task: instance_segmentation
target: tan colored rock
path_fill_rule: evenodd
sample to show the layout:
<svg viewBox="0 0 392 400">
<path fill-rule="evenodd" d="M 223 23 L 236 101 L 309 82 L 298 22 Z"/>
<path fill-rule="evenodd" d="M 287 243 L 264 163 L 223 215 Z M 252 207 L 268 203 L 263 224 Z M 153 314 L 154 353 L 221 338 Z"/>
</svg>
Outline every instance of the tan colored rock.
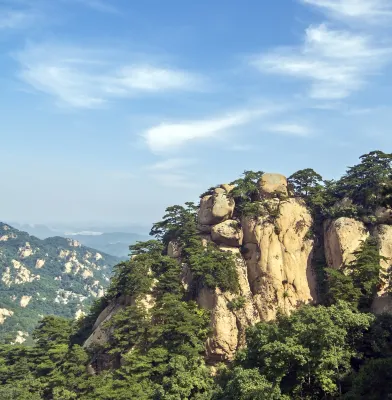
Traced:
<svg viewBox="0 0 392 400">
<path fill-rule="evenodd" d="M 29 334 L 27 332 L 19 331 L 18 330 L 17 335 L 13 342 L 10 343 L 13 344 L 22 344 L 26 341 L 29 336 Z"/>
<path fill-rule="evenodd" d="M 182 250 L 180 245 L 178 241 L 174 240 L 172 241 L 170 241 L 168 245 L 168 249 L 167 252 L 169 257 L 176 259 L 180 258 Z"/>
<path fill-rule="evenodd" d="M 16 285 L 23 284 L 28 282 L 32 282 L 40 279 L 40 275 L 35 275 L 23 264 L 17 260 L 12 260 L 12 267 L 6 267 L 1 279 L 5 285 L 9 287 L 14 284 Z"/>
<path fill-rule="evenodd" d="M 292 198 L 280 203 L 279 209 L 280 214 L 273 223 L 269 217 L 251 218 L 244 218 L 242 222 L 244 233 L 245 258 L 248 268 L 248 277 L 255 304 L 262 320 L 270 320 L 275 318 L 278 309 L 288 312 L 296 308 L 301 304 L 316 301 L 316 278 L 311 265 L 313 246 L 313 241 L 305 239 L 306 235 L 312 225 L 312 217 L 302 201 Z"/>
<path fill-rule="evenodd" d="M 82 318 L 86 315 L 85 312 L 80 309 L 78 309 L 75 314 L 75 320 L 78 320 Z"/>
<path fill-rule="evenodd" d="M 9 317 L 13 316 L 14 312 L 10 310 L 4 308 L 0 308 L 0 325 L 4 324 L 5 321 L 7 317 Z"/>
<path fill-rule="evenodd" d="M 103 257 L 100 253 L 96 253 L 94 257 L 96 261 L 98 261 L 102 259 Z"/>
<path fill-rule="evenodd" d="M 20 306 L 23 308 L 27 307 L 29 303 L 32 298 L 32 296 L 22 296 L 20 302 Z"/>
<path fill-rule="evenodd" d="M 82 246 L 80 242 L 74 239 L 67 239 L 68 243 L 70 247 L 80 247 Z"/>
<path fill-rule="evenodd" d="M 235 204 L 233 200 L 227 197 L 226 193 L 223 189 L 219 189 L 222 191 L 221 193 L 217 188 L 213 195 L 209 195 L 202 198 L 200 204 L 200 208 L 198 216 L 198 222 L 201 226 L 206 225 L 204 226 L 213 225 L 219 223 L 231 218 L 233 214 Z"/>
<path fill-rule="evenodd" d="M 383 274 L 384 273 L 389 271 L 392 265 L 392 225 L 381 225 L 376 228 L 374 234 L 379 241 L 380 255 L 387 259 L 381 261 L 381 266 Z M 380 314 L 384 312 L 392 312 L 392 297 L 388 293 L 388 287 L 387 282 L 383 281 L 383 284 L 373 302 L 372 307 L 372 311 L 377 314 Z"/>
<path fill-rule="evenodd" d="M 375 215 L 378 223 L 381 224 L 392 224 L 392 210 L 391 208 L 379 207 L 376 210 Z"/>
<path fill-rule="evenodd" d="M 332 221 L 327 221 L 324 226 L 324 240 L 325 252 L 327 263 L 330 268 L 338 269 L 345 265 L 349 264 L 354 258 L 353 254 L 360 246 L 362 242 L 366 240 L 369 234 L 363 222 L 356 220 L 352 218 L 342 217 Z"/>
<path fill-rule="evenodd" d="M 4 236 L 0 236 L 0 242 L 3 242 L 8 241 L 9 237 L 8 235 L 2 235 Z"/>
<path fill-rule="evenodd" d="M 111 334 L 111 330 L 106 327 L 105 324 L 110 321 L 113 317 L 115 315 L 126 307 L 128 306 L 135 305 L 135 301 L 132 297 L 128 296 L 120 296 L 120 297 L 112 301 L 100 314 L 94 324 L 92 333 L 83 345 L 84 349 L 85 348 L 104 345 L 109 339 Z M 145 298 L 139 302 L 148 310 L 153 307 L 155 301 L 149 293 Z M 152 285 L 156 284 L 156 282 Z"/>
<path fill-rule="evenodd" d="M 238 348 L 245 345 L 245 336 L 246 328 L 260 320 L 257 310 L 253 302 L 247 275 L 247 267 L 242 257 L 238 248 L 228 247 L 221 247 L 222 250 L 230 251 L 234 257 L 239 280 L 239 294 L 223 293 L 218 289 L 214 291 L 207 288 L 202 289 L 198 296 L 197 301 L 200 306 L 211 311 L 211 326 L 212 334 L 206 344 L 206 353 L 207 357 L 210 362 L 216 362 L 232 360 Z M 230 310 L 229 306 L 229 302 L 239 296 L 243 297 L 246 302 L 242 309 L 235 310 Z"/>
<path fill-rule="evenodd" d="M 280 174 L 270 173 L 264 173 L 258 183 L 260 198 L 269 198 L 276 197 L 277 194 L 280 195 L 288 196 L 287 181 L 286 177 Z"/>
<path fill-rule="evenodd" d="M 29 242 L 26 242 L 25 246 L 20 248 L 19 249 L 19 254 L 18 252 L 19 257 L 23 259 L 28 257 L 32 255 L 33 254 L 33 250 Z"/>
<path fill-rule="evenodd" d="M 36 269 L 40 269 L 44 266 L 45 262 L 45 260 L 39 259 L 36 262 L 35 267 Z"/>
<path fill-rule="evenodd" d="M 60 250 L 59 254 L 59 258 L 62 258 L 63 259 L 68 257 L 71 253 L 69 250 L 65 250 L 64 249 Z"/>
<path fill-rule="evenodd" d="M 211 231 L 211 235 L 212 239 L 215 243 L 229 246 L 234 247 L 238 247 L 242 245 L 243 237 L 243 232 L 238 222 L 234 220 L 228 220 L 214 226 Z"/>
<path fill-rule="evenodd" d="M 227 192 L 225 193 L 230 193 L 235 187 L 235 185 L 226 184 L 222 184 L 220 187 L 224 189 Z"/>
<path fill-rule="evenodd" d="M 93 272 L 91 270 L 85 269 L 82 273 L 83 280 L 84 279 L 88 279 L 86 278 L 92 277 L 94 276 Z"/>
<path fill-rule="evenodd" d="M 105 326 L 105 323 L 109 322 L 111 318 L 124 308 L 127 305 L 125 301 L 123 296 L 116 301 L 111 302 L 101 313 L 98 318 L 93 327 L 93 331 L 92 333 L 83 345 L 84 348 L 88 348 L 96 346 L 101 346 L 108 342 L 110 337 L 111 331 Z"/>
</svg>

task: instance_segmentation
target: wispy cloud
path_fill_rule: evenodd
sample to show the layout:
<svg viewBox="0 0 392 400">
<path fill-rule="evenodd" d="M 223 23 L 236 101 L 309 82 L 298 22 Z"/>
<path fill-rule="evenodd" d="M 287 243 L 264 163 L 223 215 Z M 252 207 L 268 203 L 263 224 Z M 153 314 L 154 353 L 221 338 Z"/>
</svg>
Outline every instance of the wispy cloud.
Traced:
<svg viewBox="0 0 392 400">
<path fill-rule="evenodd" d="M 147 130 L 143 135 L 147 145 L 152 152 L 161 152 L 177 150 L 185 144 L 192 141 L 215 137 L 233 128 L 247 124 L 256 119 L 266 114 L 268 114 L 273 110 L 267 109 L 262 109 L 238 111 L 210 119 L 189 121 L 173 123 L 163 123 Z"/>
<path fill-rule="evenodd" d="M 110 0 L 105 0 L 107 1 L 101 0 L 71 0 L 91 8 L 97 11 L 105 13 L 116 14 L 120 11 L 110 3 Z"/>
<path fill-rule="evenodd" d="M 29 45 L 25 50 L 19 53 L 16 57 L 20 64 L 19 76 L 23 81 L 31 86 L 36 90 L 54 96 L 60 103 L 79 108 L 93 108 L 101 106 L 109 100 L 114 98 L 129 97 L 152 93 L 162 93 L 176 91 L 201 91 L 204 84 L 203 78 L 197 74 L 170 67 L 152 64 L 138 60 L 134 63 L 126 61 L 109 51 L 49 45 Z"/>
<path fill-rule="evenodd" d="M 0 30 L 11 29 L 22 29 L 27 27 L 31 25 L 36 18 L 35 14 L 31 12 L 22 10 L 12 10 L 2 9 L 0 5 Z"/>
<path fill-rule="evenodd" d="M 392 18 L 392 4 L 390 0 L 299 0 L 304 4 L 313 6 L 320 9 L 320 11 L 328 13 L 331 17 L 346 20 L 360 20 L 363 22 L 368 23 L 381 22 Z"/>
<path fill-rule="evenodd" d="M 298 48 L 279 48 L 269 53 L 252 57 L 251 64 L 263 73 L 279 74 L 309 81 L 310 85 L 309 97 L 316 99 L 340 99 L 348 97 L 354 92 L 360 89 L 366 84 L 368 77 L 376 73 L 391 60 L 392 48 L 375 43 L 367 35 L 355 34 L 348 31 L 332 30 L 325 23 L 317 26 L 310 26 L 306 31 L 303 45 Z"/>
<path fill-rule="evenodd" d="M 306 137 L 311 135 L 313 131 L 310 127 L 303 124 L 295 123 L 281 123 L 277 124 L 273 124 L 266 127 L 266 131 L 282 134 L 293 136 Z"/>
<path fill-rule="evenodd" d="M 192 165 L 197 161 L 193 159 L 177 158 L 171 158 L 166 160 L 158 162 L 147 167 L 148 170 L 153 171 L 166 171 L 182 169 L 185 167 Z"/>
</svg>

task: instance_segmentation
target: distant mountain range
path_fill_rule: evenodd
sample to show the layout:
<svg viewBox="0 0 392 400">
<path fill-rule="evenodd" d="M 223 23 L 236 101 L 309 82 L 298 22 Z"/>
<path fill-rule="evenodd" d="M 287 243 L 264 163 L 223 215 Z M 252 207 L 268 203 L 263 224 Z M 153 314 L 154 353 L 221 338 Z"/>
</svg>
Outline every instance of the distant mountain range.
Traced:
<svg viewBox="0 0 392 400">
<path fill-rule="evenodd" d="M 32 330 L 43 315 L 53 314 L 68 317 L 76 317 L 88 309 L 94 299 L 102 296 L 109 281 L 113 266 L 119 262 L 120 258 L 105 253 L 90 247 L 85 247 L 76 238 L 52 237 L 43 240 L 15 228 L 7 224 L 0 222 L 0 342 L 22 342 L 29 339 Z"/>
<path fill-rule="evenodd" d="M 147 229 L 137 226 L 122 227 L 120 232 L 118 227 L 102 226 L 96 225 L 85 227 L 80 227 L 60 225 L 52 228 L 42 224 L 25 224 L 11 223 L 9 224 L 20 230 L 24 231 L 41 239 L 45 239 L 49 237 L 58 236 L 77 240 L 83 245 L 94 248 L 100 251 L 123 259 L 128 257 L 129 253 L 129 246 L 139 241 L 149 240 L 149 236 L 144 233 Z M 132 232 L 133 228 L 137 233 Z"/>
</svg>

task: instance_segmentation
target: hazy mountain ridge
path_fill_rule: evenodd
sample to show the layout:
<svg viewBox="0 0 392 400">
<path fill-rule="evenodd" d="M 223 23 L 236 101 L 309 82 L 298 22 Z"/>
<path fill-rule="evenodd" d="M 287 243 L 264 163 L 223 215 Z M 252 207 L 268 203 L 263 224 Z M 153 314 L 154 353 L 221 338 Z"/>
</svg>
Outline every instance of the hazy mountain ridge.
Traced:
<svg viewBox="0 0 392 400">
<path fill-rule="evenodd" d="M 138 241 L 148 240 L 148 235 L 143 233 L 146 229 L 136 226 L 111 227 L 99 226 L 89 226 L 86 228 L 63 226 L 48 226 L 41 224 L 28 224 L 10 223 L 11 226 L 15 226 L 17 229 L 25 231 L 41 239 L 45 239 L 56 236 L 75 239 L 79 241 L 82 245 L 93 248 L 111 255 L 122 258 L 127 258 L 129 254 L 129 245 L 136 243 Z"/>
<path fill-rule="evenodd" d="M 41 316 L 51 314 L 69 317 L 74 317 L 81 314 L 90 306 L 93 299 L 102 296 L 107 285 L 112 268 L 120 259 L 84 246 L 76 240 L 59 237 L 53 237 L 42 240 L 25 232 L 20 231 L 6 224 L 0 222 L 0 340 L 20 338 L 16 341 L 23 341 L 31 331 L 37 323 Z"/>
</svg>

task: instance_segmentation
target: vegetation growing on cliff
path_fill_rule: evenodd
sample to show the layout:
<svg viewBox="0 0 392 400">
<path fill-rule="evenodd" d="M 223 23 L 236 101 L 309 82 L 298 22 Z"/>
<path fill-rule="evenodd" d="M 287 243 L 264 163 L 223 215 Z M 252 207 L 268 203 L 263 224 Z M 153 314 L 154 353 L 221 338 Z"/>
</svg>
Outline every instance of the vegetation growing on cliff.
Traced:
<svg viewBox="0 0 392 400">
<path fill-rule="evenodd" d="M 131 399 L 206 400 L 386 399 L 392 396 L 391 372 L 392 364 L 392 315 L 375 316 L 369 313 L 371 301 L 381 285 L 381 279 L 391 280 L 381 274 L 378 243 L 371 235 L 354 254 L 354 259 L 340 271 L 320 266 L 326 295 L 319 306 L 303 306 L 289 316 L 282 312 L 275 321 L 259 323 L 247 329 L 246 348 L 238 352 L 232 364 L 218 366 L 214 377 L 204 359 L 205 343 L 210 333 L 210 314 L 194 301 L 201 288 L 238 293 L 238 277 L 233 257 L 212 243 L 202 242 L 197 230 L 197 208 L 192 202 L 182 206 L 169 207 L 161 222 L 154 224 L 151 233 L 156 239 L 131 246 L 132 259 L 117 265 L 106 296 L 96 302 L 89 315 L 76 322 L 56 317 L 45 317 L 34 332 L 35 346 L 0 346 L 0 398 L 30 400 L 127 400 Z M 294 196 L 302 197 L 312 211 L 315 222 L 311 238 L 319 241 L 317 251 L 321 251 L 322 224 L 328 218 L 348 215 L 363 219 L 370 226 L 375 223 L 377 207 L 391 204 L 392 156 L 379 152 L 373 152 L 361 157 L 360 165 L 350 168 L 341 180 L 326 182 L 312 169 L 300 170 L 288 179 Z M 236 181 L 230 196 L 236 201 L 235 218 L 261 211 L 257 185 L 261 172 L 246 171 L 243 177 Z M 106 342 L 88 351 L 81 347 L 98 316 L 109 304 L 120 309 L 103 327 L 108 334 Z M 248 300 L 237 293 L 227 307 L 234 312 L 240 311 Z M 169 244 L 173 247 L 171 257 L 166 253 Z M 98 374 L 92 374 L 90 364 L 97 369 Z M 319 254 L 318 263 L 323 264 L 323 254 Z M 186 280 L 187 273 L 193 276 L 191 281 Z"/>
</svg>

